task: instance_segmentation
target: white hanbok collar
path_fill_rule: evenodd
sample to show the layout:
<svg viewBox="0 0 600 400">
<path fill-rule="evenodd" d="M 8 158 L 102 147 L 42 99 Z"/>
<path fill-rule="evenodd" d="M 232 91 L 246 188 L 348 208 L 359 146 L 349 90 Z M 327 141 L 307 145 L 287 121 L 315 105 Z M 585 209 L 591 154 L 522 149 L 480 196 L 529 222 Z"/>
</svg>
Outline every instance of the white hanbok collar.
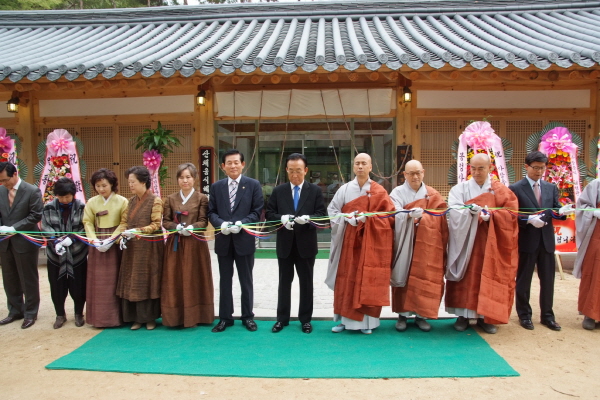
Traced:
<svg viewBox="0 0 600 400">
<path fill-rule="evenodd" d="M 180 190 L 180 195 L 182 200 L 182 204 L 185 205 L 188 200 L 190 199 L 193 194 L 195 190 L 193 187 L 191 191 L 188 195 L 189 196 L 184 196 L 183 192 L 184 191 Z"/>
<path fill-rule="evenodd" d="M 103 198 L 104 202 L 104 206 L 106 206 L 109 201 L 110 201 L 114 194 L 114 192 L 111 192 L 111 193 L 109 197 L 105 199 L 106 198 Z"/>
</svg>

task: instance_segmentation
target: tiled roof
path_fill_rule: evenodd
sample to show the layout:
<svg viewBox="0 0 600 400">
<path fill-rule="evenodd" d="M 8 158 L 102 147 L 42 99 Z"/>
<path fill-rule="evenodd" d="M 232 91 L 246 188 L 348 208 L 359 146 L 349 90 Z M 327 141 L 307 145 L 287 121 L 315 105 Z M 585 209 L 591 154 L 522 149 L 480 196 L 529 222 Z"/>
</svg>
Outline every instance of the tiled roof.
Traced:
<svg viewBox="0 0 600 400">
<path fill-rule="evenodd" d="M 311 72 L 320 67 L 332 72 L 341 68 L 351 71 L 363 66 L 370 70 L 378 70 L 383 66 L 396 70 L 403 66 L 417 70 L 427 65 L 437 69 L 446 66 L 481 69 L 491 65 L 499 70 L 512 66 L 523 70 L 531 65 L 544 70 L 554 65 L 564 68 L 574 65 L 589 69 L 600 62 L 600 1 L 508 0 L 484 1 L 393 1 L 352 1 L 289 3 L 260 3 L 213 6 L 189 6 L 131 9 L 24 12 L 0 12 L 0 81 L 6 78 L 14 82 L 26 78 L 32 81 L 45 77 L 52 81 L 63 77 L 72 81 L 82 76 L 90 80 L 101 74 L 106 78 L 161 75 L 168 78 L 178 71 L 183 75 L 242 72 L 251 73 L 257 70 L 271 74 L 280 68 L 285 74 L 300 70 Z"/>
</svg>

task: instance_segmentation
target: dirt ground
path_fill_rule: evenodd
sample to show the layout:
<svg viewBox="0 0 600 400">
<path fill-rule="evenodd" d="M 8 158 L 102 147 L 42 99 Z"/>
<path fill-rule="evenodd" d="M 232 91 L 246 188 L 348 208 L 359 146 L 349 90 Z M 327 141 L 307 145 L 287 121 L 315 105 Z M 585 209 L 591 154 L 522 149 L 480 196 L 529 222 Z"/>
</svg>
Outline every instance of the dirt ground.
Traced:
<svg viewBox="0 0 600 400">
<path fill-rule="evenodd" d="M 335 399 L 339 398 L 364 399 L 412 399 L 527 398 L 564 399 L 573 397 L 587 399 L 600 397 L 600 325 L 596 331 L 586 331 L 581 328 L 582 317 L 577 314 L 578 281 L 568 273 L 562 281 L 557 274 L 555 289 L 555 311 L 557 320 L 563 327 L 562 332 L 554 332 L 537 323 L 539 318 L 534 317 L 535 331 L 527 331 L 519 326 L 517 316 L 513 313 L 510 324 L 501 327 L 496 335 L 481 335 L 522 376 L 509 378 L 413 379 L 342 380 L 328 379 L 276 379 L 220 378 L 54 370 L 46 370 L 44 366 L 77 348 L 100 331 L 90 327 L 76 328 L 70 315 L 67 323 L 61 330 L 52 330 L 52 324 L 55 317 L 51 303 L 45 267 L 40 267 L 42 302 L 38 321 L 31 329 L 21 330 L 19 322 L 0 327 L 0 357 L 2 361 L 0 377 L 0 399 L 14 399 L 238 399 Z M 536 311 L 538 288 L 536 281 L 532 290 L 532 305 Z M 0 316 L 5 316 L 3 303 Z M 73 308 L 68 299 L 68 310 Z"/>
</svg>

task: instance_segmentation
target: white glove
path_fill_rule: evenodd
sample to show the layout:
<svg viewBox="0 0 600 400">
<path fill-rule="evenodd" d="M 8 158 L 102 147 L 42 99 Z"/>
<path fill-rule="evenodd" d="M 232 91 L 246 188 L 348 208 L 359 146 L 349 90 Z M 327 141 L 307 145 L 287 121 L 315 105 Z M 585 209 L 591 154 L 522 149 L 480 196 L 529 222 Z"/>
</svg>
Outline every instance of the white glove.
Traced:
<svg viewBox="0 0 600 400">
<path fill-rule="evenodd" d="M 289 220 L 294 216 L 288 215 L 282 215 L 281 218 L 281 222 L 284 227 L 289 230 L 293 230 L 294 222 L 294 220 Z"/>
<path fill-rule="evenodd" d="M 72 240 L 69 237 L 65 237 L 60 243 L 63 247 L 68 247 L 73 244 Z"/>
<path fill-rule="evenodd" d="M 179 233 L 181 233 L 181 231 L 184 227 L 186 225 L 180 224 L 179 223 L 176 227 L 176 231 Z"/>
<path fill-rule="evenodd" d="M 480 213 L 482 209 L 482 207 L 476 204 L 471 204 L 470 212 L 474 215 Z"/>
<path fill-rule="evenodd" d="M 423 209 L 421 208 L 415 208 L 411 210 L 410 211 L 409 216 L 416 219 L 421 218 L 423 214 Z"/>
<path fill-rule="evenodd" d="M 357 214 L 356 219 L 357 223 L 360 222 L 364 223 L 366 220 L 367 216 L 362 213 L 358 213 L 360 214 Z"/>
<path fill-rule="evenodd" d="M 122 237 L 119 245 L 121 250 L 127 249 L 127 248 L 126 244 L 129 239 L 124 237 L 123 238 Z"/>
<path fill-rule="evenodd" d="M 229 235 L 231 232 L 229 227 L 231 224 L 231 222 L 223 222 L 221 226 L 221 233 L 225 235 Z"/>
<path fill-rule="evenodd" d="M 16 231 L 14 227 L 10 226 L 0 226 L 0 234 L 12 234 Z"/>
<path fill-rule="evenodd" d="M 55 251 L 57 255 L 61 256 L 65 254 L 66 252 L 66 250 L 61 243 L 59 243 L 55 245 Z"/>
<path fill-rule="evenodd" d="M 310 220 L 310 219 L 309 215 L 304 215 L 302 216 L 297 216 L 294 220 L 294 222 L 299 224 L 302 225 L 303 225 L 309 222 Z"/>
<path fill-rule="evenodd" d="M 182 229 L 180 233 L 184 236 L 191 236 L 194 228 L 192 225 L 188 225 Z"/>
<path fill-rule="evenodd" d="M 564 215 L 569 215 L 575 213 L 575 209 L 573 209 L 573 204 L 568 204 L 564 206 L 562 206 L 559 210 L 559 215 L 563 216 Z"/>
<path fill-rule="evenodd" d="M 484 210 L 481 211 L 480 215 L 482 219 L 482 220 L 486 222 L 490 220 L 490 215 L 487 204 L 484 209 Z"/>
<path fill-rule="evenodd" d="M 98 246 L 96 247 L 99 252 L 106 252 L 111 247 L 114 242 L 110 242 L 109 238 L 105 240 L 99 241 Z"/>
<path fill-rule="evenodd" d="M 537 228 L 541 228 L 545 226 L 547 224 L 540 218 L 542 217 L 538 214 L 536 215 L 530 215 L 527 223 L 532 225 Z"/>
<path fill-rule="evenodd" d="M 242 227 L 242 223 L 241 221 L 237 221 L 235 224 L 230 227 L 229 226 L 229 231 L 234 234 L 238 234 L 241 231 Z"/>
<path fill-rule="evenodd" d="M 595 218 L 599 218 L 600 220 L 600 210 L 595 210 L 594 212 L 593 210 L 593 215 Z"/>
<path fill-rule="evenodd" d="M 137 234 L 140 232 L 136 229 L 127 229 L 129 230 L 125 230 L 122 234 L 128 239 L 130 239 L 132 238 Z"/>
</svg>

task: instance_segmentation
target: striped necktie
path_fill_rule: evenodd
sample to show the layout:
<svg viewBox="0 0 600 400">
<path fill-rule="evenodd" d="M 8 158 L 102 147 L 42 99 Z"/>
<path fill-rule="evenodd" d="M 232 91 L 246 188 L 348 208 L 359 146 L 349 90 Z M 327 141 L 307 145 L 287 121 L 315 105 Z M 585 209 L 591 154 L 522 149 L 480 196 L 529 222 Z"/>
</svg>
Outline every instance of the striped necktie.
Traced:
<svg viewBox="0 0 600 400">
<path fill-rule="evenodd" d="M 8 197 L 9 203 L 9 207 L 11 207 L 11 209 L 16 195 L 16 189 L 12 188 L 9 192 Z"/>
<path fill-rule="evenodd" d="M 233 180 L 230 185 L 231 187 L 229 194 L 229 197 L 231 210 L 233 210 L 237 191 L 237 181 Z"/>
</svg>

